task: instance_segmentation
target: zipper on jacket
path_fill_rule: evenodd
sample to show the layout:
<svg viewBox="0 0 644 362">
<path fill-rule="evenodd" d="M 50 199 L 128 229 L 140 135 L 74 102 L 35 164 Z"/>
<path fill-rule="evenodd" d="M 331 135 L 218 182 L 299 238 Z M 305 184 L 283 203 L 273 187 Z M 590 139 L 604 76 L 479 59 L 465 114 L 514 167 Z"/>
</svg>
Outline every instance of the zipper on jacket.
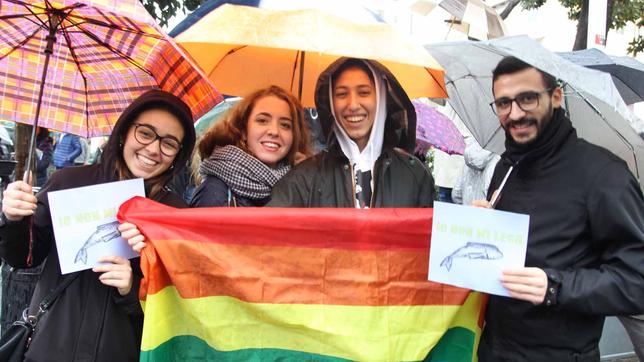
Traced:
<svg viewBox="0 0 644 362">
<path fill-rule="evenodd" d="M 355 208 L 357 202 L 356 193 L 356 183 L 355 176 L 352 164 L 349 161 L 347 165 L 350 173 L 350 178 L 352 182 L 352 200 L 353 204 L 352 207 Z"/>
<path fill-rule="evenodd" d="M 372 180 L 373 184 L 371 197 L 370 204 L 369 208 L 373 208 L 376 191 L 377 182 L 376 177 L 382 173 L 378 172 L 383 166 L 379 166 L 384 162 L 384 169 L 383 168 L 382 172 L 383 175 L 390 164 L 389 160 L 382 161 L 381 157 L 387 153 L 382 153 L 380 157 L 377 160 L 372 171 Z"/>
<path fill-rule="evenodd" d="M 372 169 L 372 180 L 373 184 L 370 201 L 369 208 L 373 208 L 374 200 L 374 198 L 376 194 L 376 186 L 377 184 L 375 176 L 376 178 L 375 166 L 373 171 Z"/>
</svg>

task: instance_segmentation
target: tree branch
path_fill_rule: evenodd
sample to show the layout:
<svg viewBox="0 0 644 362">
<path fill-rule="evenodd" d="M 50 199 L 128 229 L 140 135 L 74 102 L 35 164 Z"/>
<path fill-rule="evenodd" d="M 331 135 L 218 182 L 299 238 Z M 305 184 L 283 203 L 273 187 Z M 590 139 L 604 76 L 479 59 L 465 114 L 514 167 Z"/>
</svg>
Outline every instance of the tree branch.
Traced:
<svg viewBox="0 0 644 362">
<path fill-rule="evenodd" d="M 508 0 L 505 8 L 500 14 L 501 19 L 505 20 L 513 10 L 521 1 L 522 0 Z"/>
</svg>

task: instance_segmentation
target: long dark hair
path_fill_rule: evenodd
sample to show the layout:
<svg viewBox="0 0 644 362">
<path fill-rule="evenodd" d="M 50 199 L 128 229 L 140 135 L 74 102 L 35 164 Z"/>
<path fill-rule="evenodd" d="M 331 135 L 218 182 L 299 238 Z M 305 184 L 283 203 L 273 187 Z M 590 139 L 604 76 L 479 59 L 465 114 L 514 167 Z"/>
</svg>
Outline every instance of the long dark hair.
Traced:
<svg viewBox="0 0 644 362">
<path fill-rule="evenodd" d="M 189 108 L 182 100 L 170 93 L 159 90 L 150 90 L 140 96 L 122 113 L 115 125 L 101 156 L 101 164 L 105 171 L 113 174 L 119 180 L 135 178 L 128 168 L 123 157 L 123 144 L 132 125 L 142 112 L 154 109 L 164 110 L 174 115 L 179 121 L 184 131 L 184 136 L 180 151 L 175 157 L 171 167 L 159 175 L 144 181 L 148 198 L 157 199 L 162 196 L 166 185 L 186 163 L 192 153 L 195 143 L 195 133 L 192 114 Z"/>
</svg>

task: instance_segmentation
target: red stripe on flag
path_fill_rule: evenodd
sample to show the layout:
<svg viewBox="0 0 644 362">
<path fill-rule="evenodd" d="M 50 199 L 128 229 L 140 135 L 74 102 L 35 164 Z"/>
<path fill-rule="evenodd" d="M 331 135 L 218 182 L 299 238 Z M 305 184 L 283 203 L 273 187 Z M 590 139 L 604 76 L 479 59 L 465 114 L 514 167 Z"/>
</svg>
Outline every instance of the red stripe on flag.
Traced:
<svg viewBox="0 0 644 362">
<path fill-rule="evenodd" d="M 145 225 L 145 234 L 148 238 L 168 240 L 178 239 L 209 243 L 251 245 L 264 245 L 318 248 L 325 248 L 355 250 L 429 250 L 433 209 L 370 209 L 366 210 L 327 208 L 306 209 L 290 208 L 198 208 L 182 210 L 179 215 L 176 209 L 139 197 L 135 197 L 122 205 L 117 218 L 139 225 Z M 180 228 L 186 225 L 198 225 L 200 230 L 182 230 L 181 235 L 177 235 L 172 226 Z M 164 220 L 162 225 L 157 225 L 156 220 Z"/>
</svg>

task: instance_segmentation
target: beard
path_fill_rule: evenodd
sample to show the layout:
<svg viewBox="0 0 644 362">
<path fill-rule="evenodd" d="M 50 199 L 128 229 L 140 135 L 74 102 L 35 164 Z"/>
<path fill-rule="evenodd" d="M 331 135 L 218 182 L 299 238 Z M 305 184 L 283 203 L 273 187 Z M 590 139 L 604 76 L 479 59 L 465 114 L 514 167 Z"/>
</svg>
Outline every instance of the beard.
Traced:
<svg viewBox="0 0 644 362">
<path fill-rule="evenodd" d="M 516 120 L 509 120 L 503 127 L 506 135 L 506 139 L 510 139 L 517 145 L 524 147 L 528 147 L 535 143 L 540 137 L 544 130 L 550 122 L 554 114 L 554 109 L 550 103 L 547 113 L 540 119 L 532 116 L 526 116 Z M 535 137 L 532 138 L 526 141 L 519 141 L 512 137 L 510 130 L 514 127 L 528 127 L 534 125 L 537 129 Z"/>
</svg>

